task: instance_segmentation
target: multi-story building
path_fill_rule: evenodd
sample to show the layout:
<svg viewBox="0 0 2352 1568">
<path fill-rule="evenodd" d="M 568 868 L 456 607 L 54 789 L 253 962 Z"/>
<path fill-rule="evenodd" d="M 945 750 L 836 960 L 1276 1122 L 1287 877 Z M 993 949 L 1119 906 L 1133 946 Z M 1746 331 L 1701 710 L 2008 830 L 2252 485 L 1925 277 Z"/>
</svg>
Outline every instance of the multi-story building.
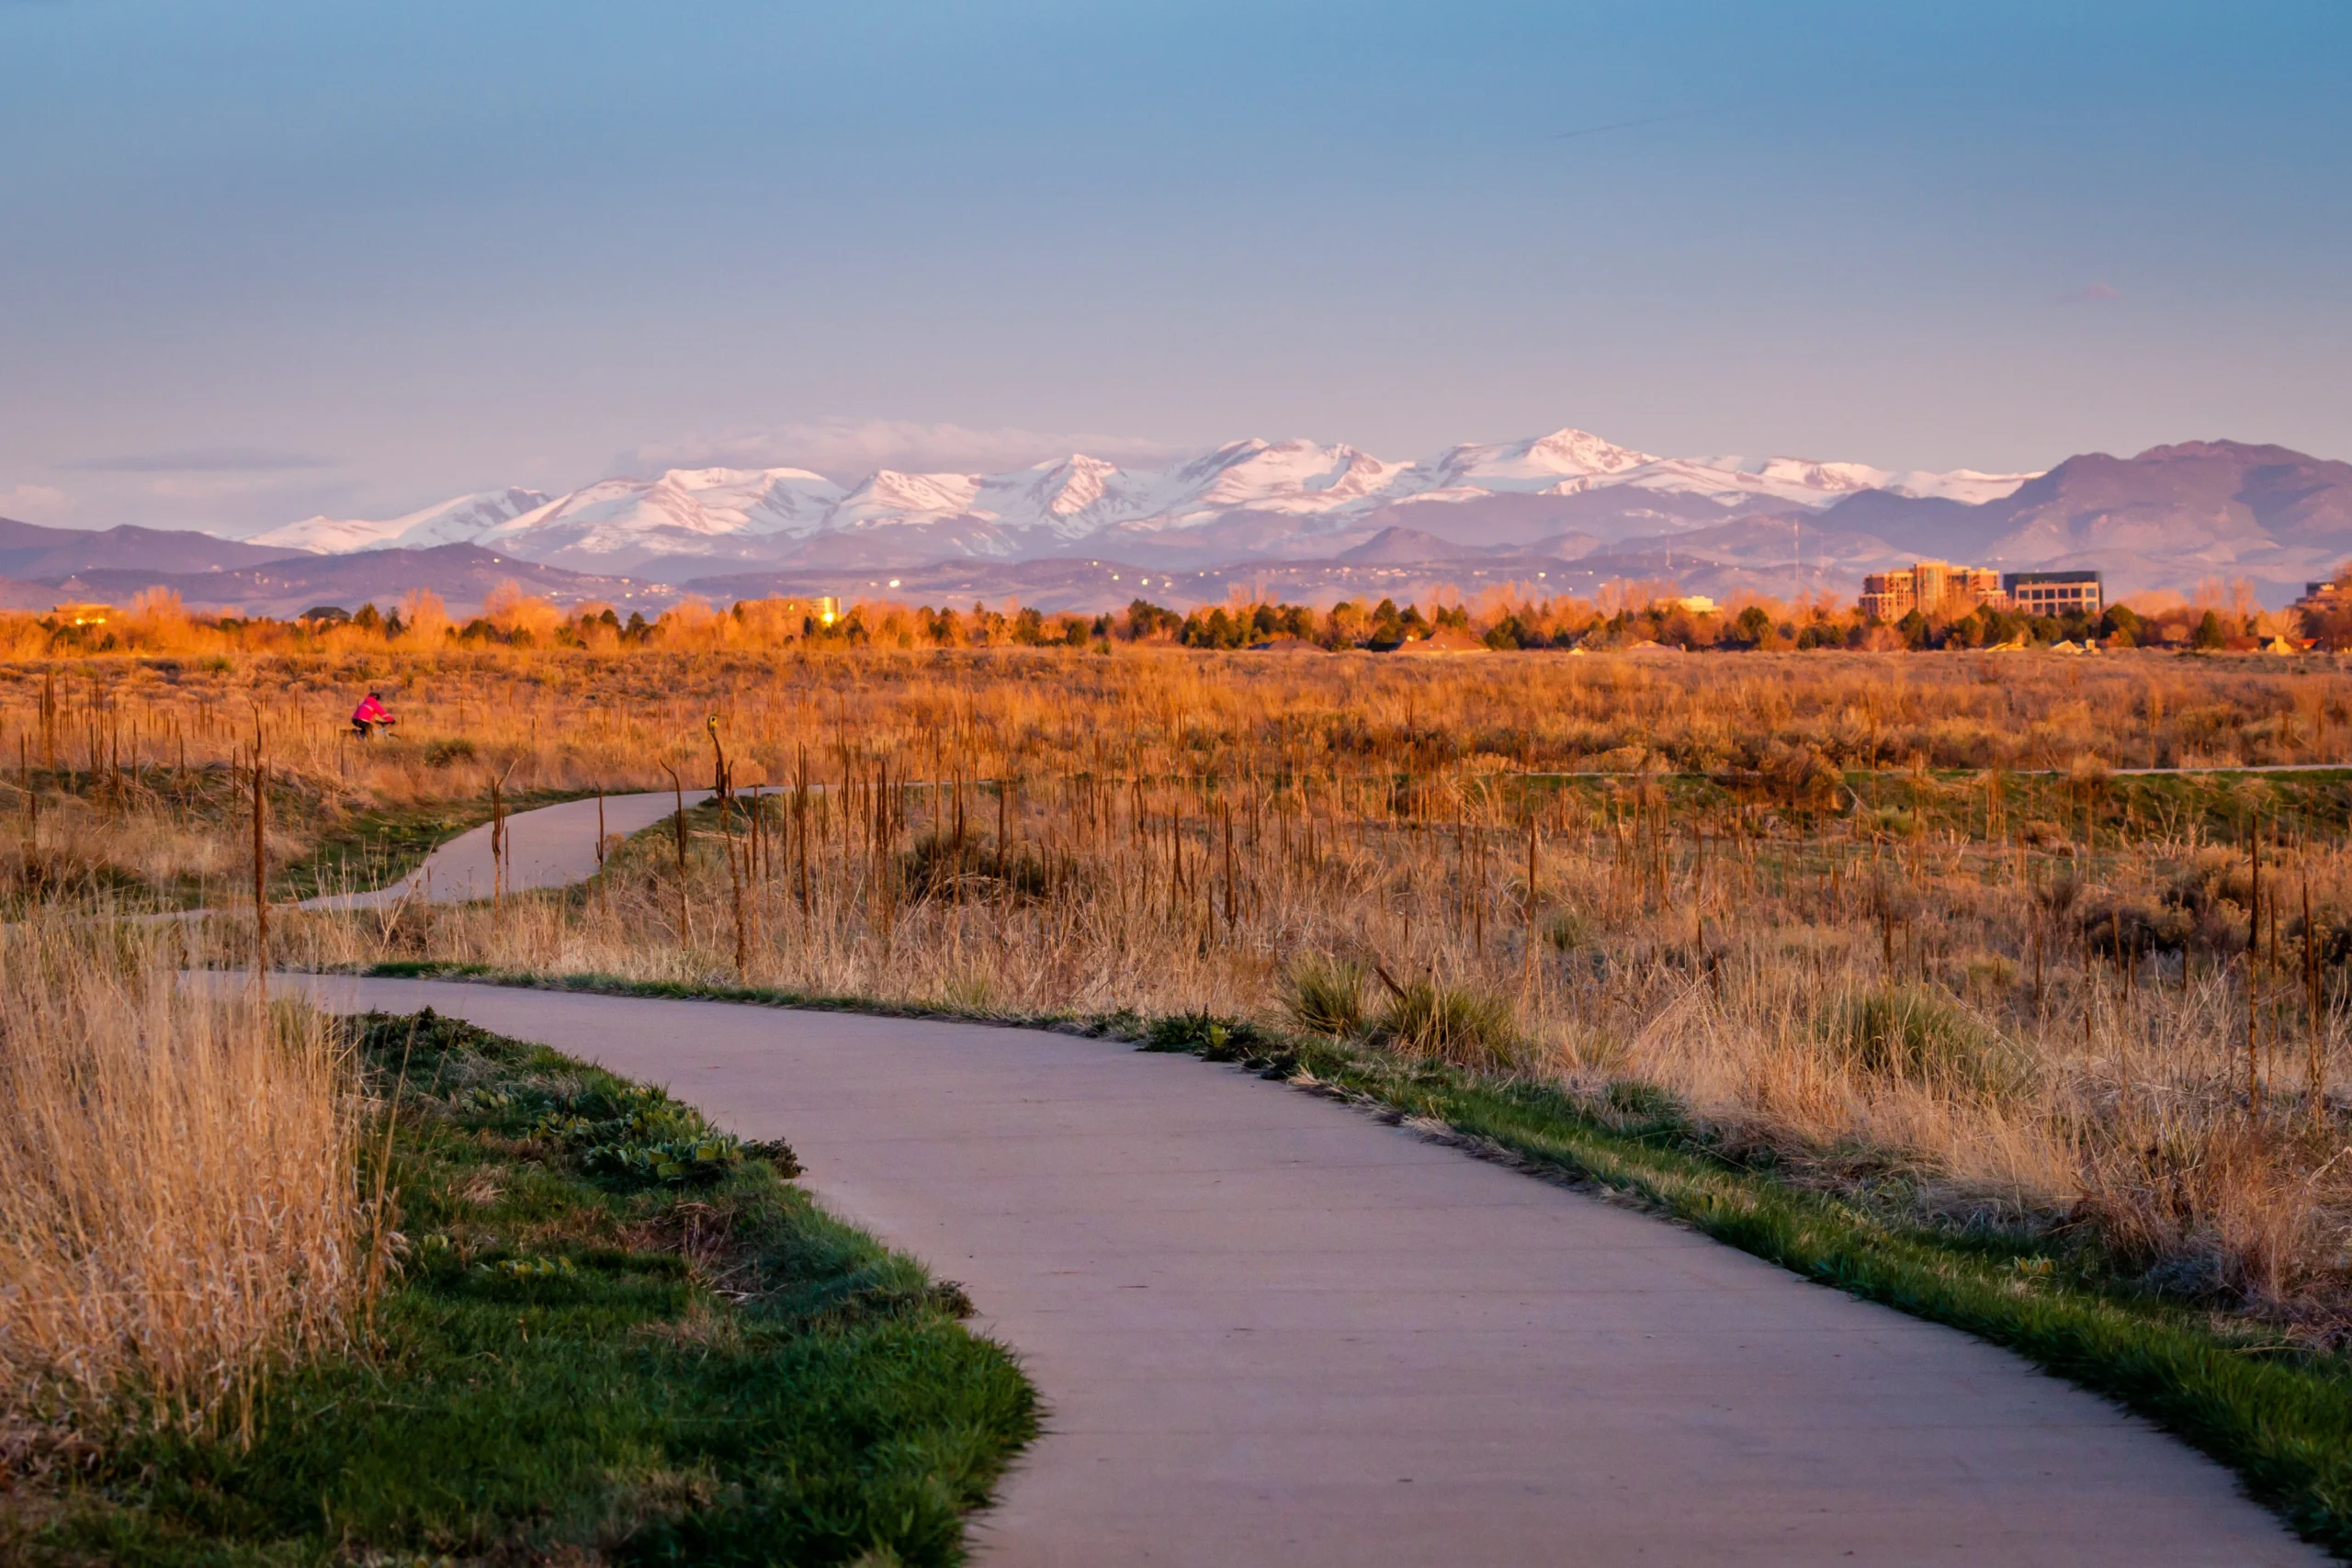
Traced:
<svg viewBox="0 0 2352 1568">
<path fill-rule="evenodd" d="M 1988 569 L 1955 566 L 1942 561 L 1921 561 L 1905 570 L 1866 576 L 1860 604 L 1864 615 L 1895 622 L 1915 609 L 1932 616 L 1961 616 L 1980 606 L 2021 612 L 2033 616 L 2057 616 L 2076 613 L 2097 617 L 2104 609 L 2101 574 L 2095 570 L 2065 570 L 2000 573 Z"/>
<path fill-rule="evenodd" d="M 1925 614 L 1960 615 L 1982 604 L 2005 604 L 2001 575 L 1988 569 L 1955 566 L 1944 561 L 1918 561 L 1906 570 L 1866 575 L 1860 605 L 1864 614 L 1884 621 L 1895 621 L 1916 609 Z"/>
<path fill-rule="evenodd" d="M 2011 608 L 2034 616 L 2061 616 L 2075 613 L 2096 618 L 2105 611 L 2101 574 L 2095 570 L 2058 570 L 2007 573 L 2001 581 Z"/>
<path fill-rule="evenodd" d="M 2302 614 L 2333 614 L 2352 606 L 2352 593 L 2347 593 L 2343 583 L 2332 580 L 2325 581 L 2306 581 L 2306 593 L 2290 606 L 2291 611 Z"/>
</svg>

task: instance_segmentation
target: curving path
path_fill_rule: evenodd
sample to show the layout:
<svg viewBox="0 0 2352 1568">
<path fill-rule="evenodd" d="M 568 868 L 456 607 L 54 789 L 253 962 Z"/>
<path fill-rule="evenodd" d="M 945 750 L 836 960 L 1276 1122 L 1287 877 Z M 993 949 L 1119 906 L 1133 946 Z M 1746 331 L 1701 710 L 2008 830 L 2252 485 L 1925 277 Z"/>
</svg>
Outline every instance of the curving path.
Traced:
<svg viewBox="0 0 2352 1568">
<path fill-rule="evenodd" d="M 596 874 L 599 801 L 588 798 L 509 815 L 504 825 L 508 836 L 506 891 L 567 886 Z M 419 895 L 439 904 L 491 897 L 496 886 L 490 825 L 485 824 L 458 835 L 432 851 L 415 871 L 381 889 L 313 897 L 294 906 L 305 909 L 351 909 L 384 907 Z M 606 834 L 629 835 L 653 826 L 673 812 L 678 802 L 672 792 L 607 795 L 601 804 Z M 684 803 L 690 807 L 712 797 L 711 790 L 684 791 Z"/>
<path fill-rule="evenodd" d="M 974 1530 L 981 1562 L 1005 1568 L 1627 1564 L 2267 1565 L 2322 1562 L 2238 1492 L 2225 1471 L 2110 1405 L 1962 1335 L 1855 1301 L 1680 1229 L 1480 1161 L 1335 1103 L 1193 1061 L 1044 1031 L 413 981 L 285 976 L 331 1009 L 438 1010 L 663 1084 L 744 1135 L 789 1137 L 826 1203 L 967 1286 L 988 1330 L 1019 1351 L 1050 1406 L 1046 1431 Z"/>
</svg>

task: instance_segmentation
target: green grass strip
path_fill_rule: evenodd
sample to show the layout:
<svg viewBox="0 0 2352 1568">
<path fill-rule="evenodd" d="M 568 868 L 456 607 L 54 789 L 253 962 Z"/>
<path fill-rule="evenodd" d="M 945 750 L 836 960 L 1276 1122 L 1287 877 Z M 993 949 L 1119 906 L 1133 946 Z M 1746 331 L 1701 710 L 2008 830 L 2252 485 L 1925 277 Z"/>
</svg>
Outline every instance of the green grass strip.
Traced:
<svg viewBox="0 0 2352 1568">
<path fill-rule="evenodd" d="M 1576 1182 L 1596 1184 L 1808 1279 L 2006 1347 L 2054 1374 L 2114 1399 L 2236 1471 L 2250 1492 L 2308 1539 L 2352 1560 L 2352 1360 L 2279 1341 L 2261 1325 L 2142 1293 L 2094 1258 L 2047 1269 L 2030 1238 L 1957 1235 L 1888 1222 L 1862 1207 L 1721 1159 L 1669 1110 L 1648 1118 L 1614 1115 L 1546 1086 L 1407 1063 L 1347 1044 L 1281 1035 L 1247 1022 L 1197 1015 L 1147 1021 L 1135 1015 L 1001 1014 L 777 989 L 399 964 L 375 966 L 370 975 L 448 977 L 605 994 L 716 1000 L 1072 1029 L 1140 1039 L 1148 1049 L 1184 1052 L 1290 1079 L 1305 1075 L 1335 1093 L 1444 1127 L 1476 1146 Z"/>
<path fill-rule="evenodd" d="M 358 1021 L 354 1031 L 377 1094 L 401 1091 L 391 1161 L 407 1258 L 358 1354 L 282 1371 L 262 1391 L 252 1441 L 135 1429 L 98 1435 L 94 1461 L 0 1514 L 0 1554 L 12 1562 L 240 1568 L 435 1562 L 749 1564 L 952 1564 L 964 1561 L 964 1521 L 1036 1427 L 1035 1393 L 1003 1349 L 964 1330 L 961 1291 L 825 1215 L 793 1184 L 790 1150 L 722 1135 L 663 1092 L 430 1013 Z"/>
</svg>

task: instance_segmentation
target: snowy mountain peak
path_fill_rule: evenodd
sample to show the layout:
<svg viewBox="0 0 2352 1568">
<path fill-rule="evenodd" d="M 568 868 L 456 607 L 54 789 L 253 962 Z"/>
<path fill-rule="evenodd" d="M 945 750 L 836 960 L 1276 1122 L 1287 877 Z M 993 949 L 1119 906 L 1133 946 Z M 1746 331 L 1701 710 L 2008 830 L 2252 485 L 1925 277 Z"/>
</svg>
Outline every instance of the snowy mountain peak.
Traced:
<svg viewBox="0 0 2352 1568">
<path fill-rule="evenodd" d="M 320 514 L 253 536 L 248 543 L 296 552 L 339 554 L 391 547 L 418 548 L 474 541 L 492 529 L 549 504 L 550 498 L 536 491 L 512 488 L 464 495 L 388 520 L 332 519 Z"/>
<path fill-rule="evenodd" d="M 1879 487 L 1888 476 L 1884 470 L 1860 464 L 1773 456 L 1756 465 L 1752 471 L 1768 485 L 1783 486 L 1830 495 L 1840 495 Z"/>
<path fill-rule="evenodd" d="M 1597 491 L 1625 491 L 1627 516 L 1692 518 L 1768 506 L 1820 509 L 1866 490 L 1980 502 L 2006 496 L 2032 475 L 1894 473 L 1864 465 L 1792 457 L 1662 457 L 1569 426 L 1516 442 L 1460 445 L 1419 463 L 1386 460 L 1345 443 L 1246 438 L 1151 468 L 1127 468 L 1078 452 L 998 475 L 878 469 L 848 488 L 807 468 L 675 468 L 649 478 L 610 477 L 558 498 L 522 489 L 471 494 L 386 522 L 311 518 L 258 536 L 263 546 L 326 553 L 453 543 L 481 543 L 522 558 L 604 572 L 626 572 L 662 558 L 779 561 L 814 551 L 825 558 L 980 556 L 1000 558 L 1072 553 L 1091 540 L 1103 552 L 1145 547 L 1235 558 L 1320 551 L 1385 507 L 1411 505 L 1417 529 L 1441 536 L 1490 502 L 1544 516 Z"/>
<path fill-rule="evenodd" d="M 1580 429 L 1567 428 L 1517 443 L 1458 446 L 1425 465 L 1442 485 L 1499 481 L 1519 489 L 1532 482 L 1622 474 L 1657 460 L 1649 455 L 1617 446 Z"/>
<path fill-rule="evenodd" d="M 880 468 L 850 491 L 832 511 L 833 525 L 863 526 L 911 521 L 931 522 L 960 515 L 970 508 L 981 487 L 981 476 L 956 474 L 916 474 Z"/>
</svg>

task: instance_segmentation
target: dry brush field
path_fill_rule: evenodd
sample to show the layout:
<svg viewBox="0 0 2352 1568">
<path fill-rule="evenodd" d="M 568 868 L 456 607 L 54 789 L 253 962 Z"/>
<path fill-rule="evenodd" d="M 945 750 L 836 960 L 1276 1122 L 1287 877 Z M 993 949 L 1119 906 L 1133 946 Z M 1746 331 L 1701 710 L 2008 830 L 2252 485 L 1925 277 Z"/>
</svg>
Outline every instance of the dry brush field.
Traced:
<svg viewBox="0 0 2352 1568">
<path fill-rule="evenodd" d="M 274 962 L 300 966 L 424 964 L 759 987 L 1001 1015 L 1216 1013 L 1555 1085 L 1629 1118 L 1673 1106 L 1729 1156 L 1951 1230 L 2001 1228 L 2096 1242 L 2163 1293 L 2256 1314 L 2331 1344 L 2350 1325 L 2352 872 L 2344 774 L 2138 777 L 2138 767 L 2332 766 L 2352 755 L 2352 683 L 2334 662 L 2109 655 L 1397 656 L 1166 650 L 409 652 L 380 648 L 294 655 L 22 662 L 0 667 L 0 739 L 15 804 L 0 858 L 11 918 L 6 1091 L 16 1106 L 66 1104 L 74 1074 L 121 1074 L 122 1042 L 254 1042 L 262 1057 L 209 1045 L 226 1095 L 249 1056 L 292 1075 L 282 1184 L 354 1159 L 348 1097 L 316 1048 L 262 1047 L 313 1026 L 169 1002 L 168 968 L 251 956 L 256 755 L 265 864 L 280 871 L 343 844 L 337 875 L 371 877 L 368 834 L 534 793 L 707 786 L 725 765 L 734 799 L 613 849 L 605 875 L 570 893 L 343 915 L 271 911 Z M 324 1214 L 277 1205 L 271 1276 L 333 1310 L 256 1304 L 285 1346 L 331 1339 L 366 1275 L 363 1202 Z M 56 1176 L 10 1184 L 11 1234 L 59 1236 L 50 1254 L 8 1253 L 6 1288 L 107 1250 L 60 1214 L 119 1179 L 57 1153 L 89 1130 L 44 1122 L 0 1158 Z M 192 1409 L 234 1402 L 239 1349 L 219 1348 L 151 1378 Z M 19 1402 L 58 1399 L 62 1351 L 9 1323 Z M 89 918 L 202 904 L 228 913 L 161 934 Z M 343 719 L 370 688 L 403 719 L 395 738 L 356 743 Z M 243 1124 L 158 1102 L 126 1117 L 212 1117 L 222 1160 Z M 246 1219 L 186 1216 L 186 1252 Z M 100 1227 L 156 1224 L 125 1197 Z M 80 1066 L 55 1066 L 34 1040 L 63 1040 Z"/>
</svg>

